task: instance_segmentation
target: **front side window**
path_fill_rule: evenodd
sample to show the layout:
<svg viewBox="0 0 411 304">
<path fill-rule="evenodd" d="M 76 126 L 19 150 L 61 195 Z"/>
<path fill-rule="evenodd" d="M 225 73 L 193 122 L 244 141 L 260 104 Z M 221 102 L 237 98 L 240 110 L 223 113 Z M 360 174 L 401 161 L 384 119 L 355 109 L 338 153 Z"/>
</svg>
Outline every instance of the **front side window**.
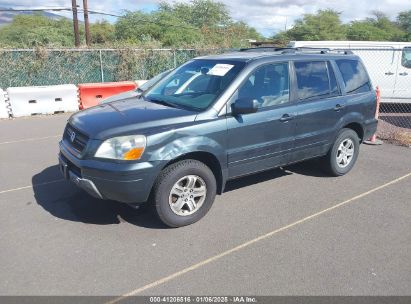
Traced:
<svg viewBox="0 0 411 304">
<path fill-rule="evenodd" d="M 172 72 L 158 83 L 144 95 L 144 98 L 149 101 L 166 104 L 171 106 L 178 107 L 199 111 L 204 110 L 214 103 L 214 102 L 224 91 L 246 64 L 239 61 L 199 59 L 191 61 Z"/>
<path fill-rule="evenodd" d="M 411 47 L 404 47 L 403 51 L 402 52 L 402 58 L 401 62 L 403 67 L 411 69 Z"/>
<path fill-rule="evenodd" d="M 269 64 L 256 69 L 238 89 L 238 99 L 244 99 L 244 98 L 257 100 L 260 104 L 261 108 L 273 106 L 289 102 L 289 80 L 288 63 L 279 63 L 277 64 Z"/>
<path fill-rule="evenodd" d="M 323 61 L 315 61 L 309 62 L 295 62 L 294 64 L 296 73 L 298 90 L 298 96 L 299 100 L 319 99 L 331 97 L 330 82 L 328 74 L 327 62 Z"/>
<path fill-rule="evenodd" d="M 350 95 L 350 94 L 354 94 L 368 92 L 371 90 L 371 84 L 369 78 L 363 65 L 360 61 L 356 60 L 348 59 L 341 59 L 336 61 L 337 65 L 342 75 L 346 88 L 346 93 Z"/>
</svg>

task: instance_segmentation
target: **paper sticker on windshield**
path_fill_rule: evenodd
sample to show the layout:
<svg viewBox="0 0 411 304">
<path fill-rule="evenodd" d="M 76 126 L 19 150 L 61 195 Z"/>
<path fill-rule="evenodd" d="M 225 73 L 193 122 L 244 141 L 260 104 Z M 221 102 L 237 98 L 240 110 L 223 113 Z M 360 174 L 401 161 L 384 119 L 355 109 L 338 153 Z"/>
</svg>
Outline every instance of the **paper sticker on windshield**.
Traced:
<svg viewBox="0 0 411 304">
<path fill-rule="evenodd" d="M 227 72 L 231 70 L 234 66 L 235 65 L 225 64 L 216 64 L 213 68 L 209 70 L 207 74 L 209 75 L 220 76 L 225 76 Z"/>
</svg>

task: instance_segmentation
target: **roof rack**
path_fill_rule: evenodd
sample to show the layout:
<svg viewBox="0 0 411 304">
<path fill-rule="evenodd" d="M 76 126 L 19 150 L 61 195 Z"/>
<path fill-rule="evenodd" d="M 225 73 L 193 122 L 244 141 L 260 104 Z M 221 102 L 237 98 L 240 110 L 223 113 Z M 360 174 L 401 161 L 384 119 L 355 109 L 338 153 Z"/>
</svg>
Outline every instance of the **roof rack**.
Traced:
<svg viewBox="0 0 411 304">
<path fill-rule="evenodd" d="M 262 46 L 264 47 L 260 47 L 242 48 L 238 50 L 241 52 L 276 52 L 286 50 L 293 49 L 295 48 L 287 47 L 280 47 Z"/>
<path fill-rule="evenodd" d="M 308 47 L 257 47 L 253 48 L 243 48 L 238 51 L 243 52 L 281 52 L 281 54 L 285 54 L 306 53 L 318 53 L 323 54 L 332 53 L 336 53 L 348 55 L 353 53 L 351 50 L 339 49 L 322 48 Z"/>
</svg>

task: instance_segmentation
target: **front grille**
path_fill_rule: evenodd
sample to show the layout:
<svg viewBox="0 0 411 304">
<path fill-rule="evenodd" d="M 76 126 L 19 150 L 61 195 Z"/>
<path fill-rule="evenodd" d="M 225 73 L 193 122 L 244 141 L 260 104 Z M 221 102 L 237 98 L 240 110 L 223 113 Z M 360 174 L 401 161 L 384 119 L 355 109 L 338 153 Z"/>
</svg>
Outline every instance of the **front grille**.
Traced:
<svg viewBox="0 0 411 304">
<path fill-rule="evenodd" d="M 82 153 L 87 144 L 89 139 L 88 136 L 74 128 L 71 125 L 67 124 L 63 137 L 67 143 L 77 151 L 77 152 Z"/>
</svg>

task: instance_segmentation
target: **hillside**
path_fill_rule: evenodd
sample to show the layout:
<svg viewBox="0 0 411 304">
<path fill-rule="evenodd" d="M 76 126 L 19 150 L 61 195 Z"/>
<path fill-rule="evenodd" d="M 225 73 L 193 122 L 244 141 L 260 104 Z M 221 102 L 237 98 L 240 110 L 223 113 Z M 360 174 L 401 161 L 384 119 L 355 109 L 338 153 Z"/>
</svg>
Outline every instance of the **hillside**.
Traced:
<svg viewBox="0 0 411 304">
<path fill-rule="evenodd" d="M 57 19 L 65 18 L 61 16 L 53 13 L 47 12 L 22 12 L 4 11 L 0 11 L 0 26 L 2 26 L 11 23 L 14 17 L 15 16 L 20 14 L 21 15 L 30 15 L 37 14 L 48 17 L 48 18 Z M 0 8 L 1 9 L 5 9 L 7 8 L 1 7 Z"/>
</svg>

